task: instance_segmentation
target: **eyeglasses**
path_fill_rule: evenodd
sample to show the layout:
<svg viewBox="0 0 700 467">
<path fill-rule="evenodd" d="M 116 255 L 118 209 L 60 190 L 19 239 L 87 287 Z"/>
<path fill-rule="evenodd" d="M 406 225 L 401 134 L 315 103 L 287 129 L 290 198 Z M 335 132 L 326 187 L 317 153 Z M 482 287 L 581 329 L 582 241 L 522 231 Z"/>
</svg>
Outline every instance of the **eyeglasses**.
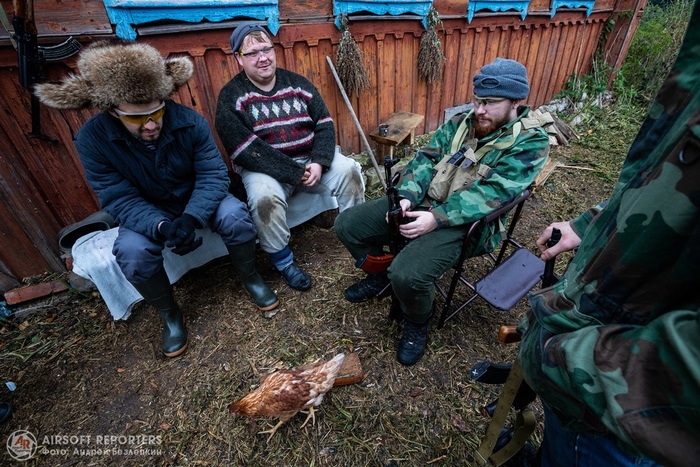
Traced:
<svg viewBox="0 0 700 467">
<path fill-rule="evenodd" d="M 262 49 L 255 51 L 247 52 L 245 53 L 239 52 L 239 56 L 240 55 L 247 58 L 258 58 L 262 55 L 269 57 L 274 48 L 273 46 L 269 46 Z"/>
<path fill-rule="evenodd" d="M 486 108 L 492 107 L 498 103 L 502 102 L 503 101 L 507 99 L 503 98 L 487 98 L 481 99 L 483 98 L 474 97 L 474 104 L 475 108 L 477 108 L 482 105 Z"/>
<path fill-rule="evenodd" d="M 145 112 L 130 113 L 122 111 L 116 108 L 113 109 L 118 116 L 125 122 L 133 124 L 144 125 L 150 120 L 156 121 L 164 115 L 165 109 L 165 102 L 161 102 L 159 106 L 152 110 Z"/>
</svg>

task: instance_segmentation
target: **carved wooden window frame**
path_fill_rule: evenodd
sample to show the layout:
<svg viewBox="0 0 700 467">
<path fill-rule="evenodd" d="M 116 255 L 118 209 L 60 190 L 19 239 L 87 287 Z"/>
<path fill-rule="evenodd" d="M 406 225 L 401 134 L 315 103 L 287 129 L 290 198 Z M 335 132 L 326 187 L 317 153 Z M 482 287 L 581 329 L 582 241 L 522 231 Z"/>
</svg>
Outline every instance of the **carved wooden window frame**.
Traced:
<svg viewBox="0 0 700 467">
<path fill-rule="evenodd" d="M 433 4 L 433 0 L 333 0 L 333 11 L 336 26 L 340 29 L 340 17 L 342 13 L 347 16 L 361 12 L 366 12 L 371 14 L 380 16 L 389 15 L 396 16 L 411 13 L 419 16 L 424 27 L 427 29 L 427 16 L 429 11 Z"/>
<path fill-rule="evenodd" d="M 467 17 L 468 23 L 471 23 L 475 13 L 482 10 L 489 10 L 495 12 L 503 12 L 514 11 L 520 14 L 522 20 L 524 20 L 527 14 L 530 2 L 530 0 L 469 0 L 467 8 Z"/>
<path fill-rule="evenodd" d="M 136 29 L 139 25 L 151 24 L 166 21 L 197 23 L 206 22 L 218 22 L 241 18 L 247 18 L 265 21 L 271 33 L 275 35 L 280 27 L 279 16 L 278 0 L 103 0 L 111 23 L 116 25 L 116 35 L 122 39 L 133 40 L 138 36 Z"/>
<path fill-rule="evenodd" d="M 584 8 L 587 10 L 586 17 L 590 15 L 592 11 L 594 6 L 595 0 L 552 0 L 551 7 L 551 17 L 554 17 L 558 8 L 569 8 L 573 9 L 580 8 Z"/>
</svg>

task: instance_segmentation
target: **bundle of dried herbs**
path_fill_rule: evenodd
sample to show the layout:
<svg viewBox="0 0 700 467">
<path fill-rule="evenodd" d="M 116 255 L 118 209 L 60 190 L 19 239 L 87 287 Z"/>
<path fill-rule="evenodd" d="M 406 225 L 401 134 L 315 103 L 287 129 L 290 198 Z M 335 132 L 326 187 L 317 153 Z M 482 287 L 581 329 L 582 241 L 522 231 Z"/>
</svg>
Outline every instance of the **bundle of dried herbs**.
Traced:
<svg viewBox="0 0 700 467">
<path fill-rule="evenodd" d="M 369 86 L 369 79 L 367 71 L 365 67 L 361 50 L 349 31 L 347 15 L 342 14 L 340 20 L 341 32 L 342 36 L 337 50 L 336 59 L 337 69 L 339 77 L 349 96 L 352 92 L 358 93 Z"/>
<path fill-rule="evenodd" d="M 419 77 L 426 80 L 428 84 L 442 79 L 443 68 L 446 58 L 441 49 L 441 44 L 437 32 L 437 26 L 442 24 L 437 11 L 432 6 L 427 16 L 428 28 L 421 38 L 418 57 L 418 67 Z"/>
</svg>

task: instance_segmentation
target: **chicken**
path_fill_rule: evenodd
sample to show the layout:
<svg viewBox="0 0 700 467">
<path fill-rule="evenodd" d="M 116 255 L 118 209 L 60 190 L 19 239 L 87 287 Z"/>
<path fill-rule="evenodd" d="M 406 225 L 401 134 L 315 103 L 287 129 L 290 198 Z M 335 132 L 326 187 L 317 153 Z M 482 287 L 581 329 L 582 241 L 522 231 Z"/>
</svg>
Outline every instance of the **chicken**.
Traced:
<svg viewBox="0 0 700 467">
<path fill-rule="evenodd" d="M 320 406 L 324 396 L 333 386 L 345 356 L 343 353 L 337 355 L 331 360 L 313 363 L 290 369 L 282 369 L 267 375 L 261 382 L 260 386 L 229 406 L 229 412 L 240 416 L 255 417 L 278 417 L 279 421 L 272 429 L 259 432 L 260 435 L 269 433 L 268 442 L 280 426 L 298 412 L 308 408 L 308 415 L 301 428 L 305 426 L 310 419 L 315 423 L 314 407 Z"/>
</svg>

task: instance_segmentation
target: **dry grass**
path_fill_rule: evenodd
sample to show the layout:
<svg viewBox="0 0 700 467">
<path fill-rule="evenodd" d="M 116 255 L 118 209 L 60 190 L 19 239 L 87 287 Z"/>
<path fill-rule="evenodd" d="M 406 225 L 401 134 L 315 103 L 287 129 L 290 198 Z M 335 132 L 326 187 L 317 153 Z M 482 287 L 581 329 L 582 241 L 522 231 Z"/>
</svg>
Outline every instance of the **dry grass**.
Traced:
<svg viewBox="0 0 700 467">
<path fill-rule="evenodd" d="M 292 246 L 298 259 L 314 278 L 313 288 L 307 293 L 289 290 L 264 256 L 259 254 L 261 272 L 281 296 L 281 311 L 271 319 L 263 319 L 249 301 L 226 258 L 186 275 L 176 286 L 176 294 L 186 313 L 191 344 L 184 356 L 169 361 L 159 352 L 160 324 L 154 309 L 140 304 L 128 322 L 114 322 L 99 298 L 65 293 L 44 304 L 26 319 L 1 321 L 0 378 L 17 383 L 15 393 L 0 386 L 0 400 L 11 401 L 16 409 L 10 421 L 0 426 L 0 439 L 4 440 L 17 429 L 30 430 L 47 449 L 68 449 L 68 453 L 39 455 L 24 465 L 142 465 L 360 466 L 469 465 L 487 423 L 477 409 L 495 397 L 499 388 L 476 384 L 467 375 L 472 365 L 486 358 L 499 362 L 511 360 L 516 348 L 497 343 L 496 334 L 499 324 L 516 324 L 527 306 L 525 301 L 506 314 L 478 302 L 439 330 L 432 331 L 426 356 L 414 367 L 404 368 L 394 360 L 398 328 L 386 322 L 388 300 L 355 305 L 343 300 L 342 290 L 361 276 L 332 231 L 306 225 L 294 231 Z M 266 444 L 266 436 L 255 433 L 272 425 L 266 420 L 235 419 L 226 407 L 257 384 L 258 376 L 279 367 L 289 367 L 350 350 L 358 351 L 367 376 L 361 383 L 332 389 L 317 412 L 316 425 L 299 429 L 304 415 L 294 417 Z M 593 171 L 559 168 L 527 204 L 518 235 L 530 249 L 540 232 L 549 222 L 569 218 L 608 195 L 612 182 Z M 95 445 L 96 436 L 140 435 L 161 437 L 159 446 L 141 443 L 106 446 Z M 596 154 L 577 145 L 567 148 L 555 148 L 553 155 L 558 160 L 591 166 Z M 159 449 L 157 455 L 79 455 L 74 448 Z M 49 435 L 91 435 L 91 445 L 49 445 L 42 441 Z M 0 455 L 3 465 L 12 460 L 4 449 Z"/>
</svg>

